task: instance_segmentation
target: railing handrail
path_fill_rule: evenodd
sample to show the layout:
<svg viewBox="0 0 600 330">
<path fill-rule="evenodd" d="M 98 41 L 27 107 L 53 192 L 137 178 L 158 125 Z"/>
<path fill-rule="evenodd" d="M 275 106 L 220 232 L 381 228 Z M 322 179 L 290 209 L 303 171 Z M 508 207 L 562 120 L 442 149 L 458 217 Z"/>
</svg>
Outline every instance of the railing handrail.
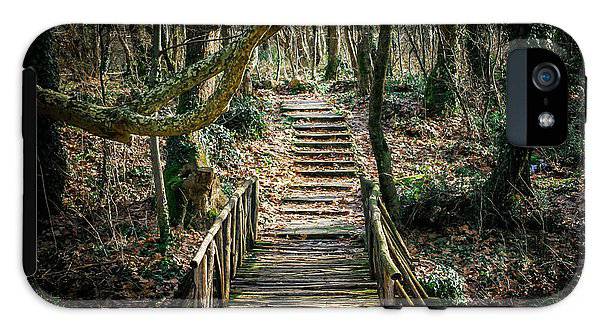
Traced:
<svg viewBox="0 0 600 330">
<path fill-rule="evenodd" d="M 241 196 L 252 184 L 256 182 L 257 178 L 255 177 L 251 177 L 245 181 L 243 185 L 236 189 L 232 196 L 228 201 L 228 202 L 225 206 L 221 211 L 211 227 L 207 233 L 199 249 L 195 255 L 191 262 L 192 268 L 197 267 L 202 259 L 205 255 L 208 249 L 216 234 L 221 228 L 222 224 L 227 218 L 227 217 Z"/>
<path fill-rule="evenodd" d="M 258 214 L 259 190 L 257 177 L 252 176 L 243 183 L 234 193 L 211 226 L 191 262 L 191 269 L 183 280 L 173 302 L 173 306 L 212 307 L 226 306 L 229 300 L 231 281 L 233 279 L 247 249 L 252 247 L 256 241 L 258 230 Z"/>
<path fill-rule="evenodd" d="M 381 199 L 378 184 L 361 176 L 361 189 L 365 219 L 366 243 L 369 254 L 370 269 L 373 277 L 377 280 L 380 299 L 383 306 L 392 307 L 406 305 L 410 306 L 419 305 L 423 306 L 429 297 L 417 280 L 412 267 L 412 259 L 402 237 L 394 224 Z"/>
</svg>

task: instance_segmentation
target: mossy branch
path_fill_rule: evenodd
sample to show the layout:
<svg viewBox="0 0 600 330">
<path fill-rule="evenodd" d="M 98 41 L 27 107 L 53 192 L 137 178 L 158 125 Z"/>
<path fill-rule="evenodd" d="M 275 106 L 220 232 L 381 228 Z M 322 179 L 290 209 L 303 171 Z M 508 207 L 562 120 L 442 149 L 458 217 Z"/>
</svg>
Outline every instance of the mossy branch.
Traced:
<svg viewBox="0 0 600 330">
<path fill-rule="evenodd" d="M 245 36 L 214 54 L 185 69 L 149 90 L 137 99 L 125 105 L 106 107 L 80 101 L 61 93 L 37 86 L 38 112 L 52 118 L 83 129 L 95 135 L 128 144 L 132 135 L 157 136 L 171 136 L 185 134 L 202 128 L 210 124 L 227 109 L 227 105 L 241 83 L 245 68 L 255 47 L 278 31 L 280 27 L 262 26 L 255 26 Z M 156 117 L 152 115 L 161 109 L 172 99 L 191 89 L 195 86 L 223 72 L 223 76 L 215 90 L 203 107 L 180 114 Z"/>
</svg>

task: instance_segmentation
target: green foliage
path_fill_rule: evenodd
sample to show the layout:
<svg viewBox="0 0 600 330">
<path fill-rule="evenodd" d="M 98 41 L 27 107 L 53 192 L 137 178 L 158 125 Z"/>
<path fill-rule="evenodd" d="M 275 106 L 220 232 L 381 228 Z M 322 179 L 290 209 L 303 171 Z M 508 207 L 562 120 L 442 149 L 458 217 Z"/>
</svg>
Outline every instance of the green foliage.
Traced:
<svg viewBox="0 0 600 330">
<path fill-rule="evenodd" d="M 567 139 L 563 144 L 553 148 L 549 148 L 545 149 L 548 160 L 565 166 L 573 167 L 579 169 L 583 169 L 584 151 L 584 129 L 585 119 L 584 115 L 585 103 L 585 98 L 583 95 L 583 90 L 579 90 L 579 92 L 576 87 L 571 89 L 571 95 L 582 95 L 580 96 L 571 98 L 569 104 L 569 113 Z"/>
<path fill-rule="evenodd" d="M 425 94 L 426 80 L 423 75 L 415 75 L 407 73 L 398 80 L 388 80 L 385 87 L 386 89 L 386 94 L 401 99 L 423 100 Z"/>
<path fill-rule="evenodd" d="M 184 210 L 185 199 L 181 191 L 181 187 L 183 180 L 179 175 L 182 165 L 183 164 L 170 164 L 168 163 L 164 170 L 163 174 L 165 186 L 165 191 L 170 220 L 170 224 L 174 226 L 181 223 Z"/>
<path fill-rule="evenodd" d="M 239 164 L 240 160 L 240 153 L 236 147 L 236 142 L 233 132 L 224 126 L 216 124 L 212 124 L 199 132 L 198 138 L 210 160 L 211 165 L 221 168 L 228 168 L 233 165 Z"/>
<path fill-rule="evenodd" d="M 418 279 L 420 283 L 428 294 L 430 296 L 438 298 L 445 301 L 449 301 L 454 305 L 460 305 L 466 303 L 465 289 L 466 285 L 465 279 L 452 268 L 441 264 L 435 264 L 432 270 L 427 272 L 424 276 Z"/>
<path fill-rule="evenodd" d="M 222 185 L 221 189 L 225 195 L 229 198 L 231 198 L 236 189 L 235 182 L 231 180 L 227 180 L 229 179 L 227 177 L 223 177 L 225 178 L 222 178 Z"/>
<path fill-rule="evenodd" d="M 209 210 L 208 209 L 207 215 L 209 222 L 209 223 L 213 223 L 216 218 L 217 218 L 219 214 L 219 210 L 213 208 Z"/>
<path fill-rule="evenodd" d="M 456 176 L 450 184 L 447 176 L 435 175 L 430 166 L 420 166 L 418 174 L 397 178 L 395 178 L 395 182 L 399 195 L 400 201 L 403 206 L 401 212 L 404 223 L 408 225 L 419 226 L 441 226 L 458 220 L 463 217 L 462 211 L 468 201 L 468 195 L 472 186 L 473 176 L 460 177 Z M 465 168 L 459 168 L 458 171 L 469 171 Z M 468 174 L 478 173 L 476 170 Z"/>
<path fill-rule="evenodd" d="M 183 136 L 178 136 L 167 139 L 167 146 L 166 165 L 163 174 L 165 186 L 165 190 L 171 225 L 177 225 L 185 221 L 182 218 L 185 212 L 186 199 L 181 190 L 181 186 L 183 182 L 181 175 L 182 168 L 187 164 L 192 164 L 207 161 L 204 159 L 204 153 L 191 135 L 185 135 Z"/>
<path fill-rule="evenodd" d="M 259 138 L 264 130 L 266 125 L 264 118 L 266 114 L 265 111 L 265 104 L 259 99 L 252 96 L 244 96 L 240 97 L 235 97 L 231 100 L 229 110 L 225 113 L 217 120 L 217 124 L 219 124 L 233 132 L 237 135 L 247 138 Z"/>
<path fill-rule="evenodd" d="M 284 84 L 288 86 L 288 94 L 294 95 L 308 93 L 322 94 L 326 93 L 328 89 L 328 85 L 324 82 L 310 81 L 302 81 L 298 79 L 294 79 Z"/>
<path fill-rule="evenodd" d="M 413 75 L 407 74 L 407 75 L 397 80 L 386 80 L 385 91 L 384 115 L 385 119 L 390 120 L 393 118 L 415 118 L 416 113 L 407 114 L 407 112 L 421 109 L 422 108 L 416 105 L 423 103 L 425 88 L 425 80 L 423 76 L 419 75 Z"/>
</svg>

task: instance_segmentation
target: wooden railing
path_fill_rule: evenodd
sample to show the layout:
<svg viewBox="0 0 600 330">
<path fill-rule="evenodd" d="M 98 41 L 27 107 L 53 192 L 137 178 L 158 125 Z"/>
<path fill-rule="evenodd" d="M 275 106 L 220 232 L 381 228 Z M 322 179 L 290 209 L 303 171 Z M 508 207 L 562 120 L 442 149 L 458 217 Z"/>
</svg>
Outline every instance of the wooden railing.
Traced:
<svg viewBox="0 0 600 330">
<path fill-rule="evenodd" d="M 380 197 L 379 185 L 361 176 L 361 188 L 363 207 L 365 218 L 366 245 L 369 253 L 369 263 L 372 276 L 377 280 L 380 300 L 382 305 L 386 307 L 417 306 L 425 306 L 429 297 L 415 277 L 412 264 L 413 260 L 400 234 L 396 228 Z"/>
<path fill-rule="evenodd" d="M 211 227 L 191 263 L 192 268 L 178 290 L 175 301 L 175 306 L 196 307 L 222 307 L 227 305 L 229 301 L 231 280 L 233 279 L 246 251 L 253 246 L 257 238 L 259 190 L 257 177 L 252 177 L 236 190 Z"/>
</svg>

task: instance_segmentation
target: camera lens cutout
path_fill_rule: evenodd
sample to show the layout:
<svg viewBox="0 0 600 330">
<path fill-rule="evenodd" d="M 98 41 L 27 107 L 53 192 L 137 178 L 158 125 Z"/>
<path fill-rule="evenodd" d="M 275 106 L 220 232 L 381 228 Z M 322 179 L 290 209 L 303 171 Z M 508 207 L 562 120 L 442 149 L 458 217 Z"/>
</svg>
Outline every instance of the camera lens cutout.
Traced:
<svg viewBox="0 0 600 330">
<path fill-rule="evenodd" d="M 534 69 L 532 75 L 532 79 L 535 87 L 542 91 L 547 92 L 552 90 L 557 87 L 560 81 L 561 77 L 560 72 L 554 64 L 547 62 L 537 65 Z"/>
<path fill-rule="evenodd" d="M 542 112 L 538 117 L 538 123 L 541 128 L 549 128 L 553 127 L 555 123 L 555 119 L 554 115 L 548 112 Z"/>
</svg>

